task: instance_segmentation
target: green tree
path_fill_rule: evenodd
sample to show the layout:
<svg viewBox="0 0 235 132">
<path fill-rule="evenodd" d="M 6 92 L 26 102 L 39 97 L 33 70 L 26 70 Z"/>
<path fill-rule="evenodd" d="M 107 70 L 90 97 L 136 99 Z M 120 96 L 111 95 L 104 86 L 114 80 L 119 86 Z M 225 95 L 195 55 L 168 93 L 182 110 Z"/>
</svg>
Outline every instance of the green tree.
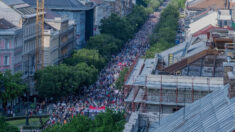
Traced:
<svg viewBox="0 0 235 132">
<path fill-rule="evenodd" d="M 144 23 L 148 17 L 149 12 L 150 13 L 147 9 L 142 6 L 135 6 L 132 10 L 132 11 L 128 16 L 127 14 L 126 19 L 130 25 L 132 25 L 133 28 L 135 32 L 138 31 L 138 30 Z"/>
<path fill-rule="evenodd" d="M 40 96 L 45 97 L 52 97 L 55 99 L 57 99 L 63 96 L 75 94 L 81 91 L 83 86 L 88 85 L 89 85 L 95 81 L 98 73 L 98 70 L 93 66 L 89 66 L 85 63 L 80 63 L 73 67 L 71 66 L 67 66 L 63 64 L 56 66 L 50 66 L 36 72 L 35 75 L 36 85 L 36 89 L 39 93 Z"/>
<path fill-rule="evenodd" d="M 94 131 L 97 132 L 120 132 L 124 129 L 125 119 L 124 114 L 120 112 L 115 112 L 111 110 L 107 110 L 107 111 L 96 116 L 94 122 Z"/>
<path fill-rule="evenodd" d="M 53 97 L 55 98 L 60 97 L 63 95 L 68 95 L 68 94 L 73 92 L 74 91 L 73 88 L 78 88 L 80 84 L 80 80 L 79 78 L 75 78 L 73 73 L 74 73 L 71 68 L 65 65 L 59 65 L 57 66 L 50 66 L 36 72 L 35 75 L 36 85 L 36 89 L 39 93 L 40 96 L 45 97 Z"/>
<path fill-rule="evenodd" d="M 26 89 L 26 85 L 24 84 L 22 78 L 21 80 L 22 74 L 20 73 L 13 74 L 9 71 L 4 72 L 6 73 L 0 73 L 0 88 L 3 90 L 0 90 L 0 98 L 3 102 L 3 106 L 5 109 L 7 101 L 10 101 L 22 95 Z"/>
<path fill-rule="evenodd" d="M 105 64 L 105 59 L 99 54 L 97 50 L 89 49 L 82 49 L 75 51 L 73 55 L 72 56 L 72 57 L 69 61 L 65 62 L 66 64 L 74 66 L 78 64 L 79 63 L 84 62 L 91 66 L 91 65 L 95 66 L 99 70 L 103 68 Z"/>
<path fill-rule="evenodd" d="M 155 55 L 155 54 L 174 46 L 175 41 L 176 37 L 176 31 L 178 27 L 179 11 L 178 12 L 179 8 L 177 2 L 181 0 L 171 1 L 171 3 L 165 8 L 161 14 L 160 20 L 158 24 L 156 26 L 152 35 L 150 39 L 150 44 L 151 46 L 147 51 L 145 55 L 145 57 L 149 58 L 153 58 Z"/>
<path fill-rule="evenodd" d="M 101 22 L 101 26 L 99 28 L 101 33 L 108 34 L 109 34 L 125 42 L 126 41 L 132 37 L 134 33 L 134 29 L 133 27 L 126 19 L 121 17 L 116 14 L 112 14 L 110 17 L 102 19 Z"/>
<path fill-rule="evenodd" d="M 82 62 L 80 63 L 79 63 L 75 66 L 72 68 L 76 78 L 80 78 L 80 86 L 87 86 L 92 84 L 96 81 L 98 73 L 98 71 L 93 65 L 89 66 L 86 63 Z"/>
<path fill-rule="evenodd" d="M 148 1 L 146 0 L 136 0 L 136 3 L 138 6 L 142 6 L 147 7 L 148 3 Z"/>
<path fill-rule="evenodd" d="M 121 90 L 123 88 L 125 81 L 125 77 L 128 71 L 128 68 L 124 68 L 120 73 L 118 78 L 115 84 L 116 88 Z"/>
<path fill-rule="evenodd" d="M 50 127 L 43 131 L 44 132 L 120 132 L 124 129 L 125 119 L 124 114 L 120 112 L 115 112 L 110 110 L 106 110 L 106 112 L 98 114 L 95 118 L 96 119 L 92 120 L 88 117 L 84 116 L 80 116 L 80 115 L 75 117 L 68 123 L 62 126 L 61 125 L 57 125 Z"/>
<path fill-rule="evenodd" d="M 149 2 L 148 6 L 153 9 L 157 9 L 160 5 L 161 4 L 159 0 L 149 0 Z"/>
<path fill-rule="evenodd" d="M 108 58 L 113 54 L 117 53 L 120 49 L 122 47 L 123 43 L 121 40 L 117 39 L 110 35 L 106 34 L 99 34 L 101 35 L 97 35 L 90 38 L 87 44 L 87 47 L 86 48 L 90 49 L 94 49 L 98 50 L 100 54 L 106 58 Z"/>
<path fill-rule="evenodd" d="M 3 117 L 0 117 L 0 132 L 19 132 L 18 128 L 17 127 L 11 126 L 7 123 Z"/>
</svg>

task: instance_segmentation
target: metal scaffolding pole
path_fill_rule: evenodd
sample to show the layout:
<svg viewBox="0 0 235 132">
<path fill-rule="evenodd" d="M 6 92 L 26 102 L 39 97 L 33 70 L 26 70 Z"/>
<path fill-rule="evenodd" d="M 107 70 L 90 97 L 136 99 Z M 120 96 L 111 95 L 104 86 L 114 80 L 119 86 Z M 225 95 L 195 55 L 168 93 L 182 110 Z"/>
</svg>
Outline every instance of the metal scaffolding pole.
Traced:
<svg viewBox="0 0 235 132">
<path fill-rule="evenodd" d="M 147 88 L 147 76 L 145 76 L 145 83 L 144 90 L 145 88 L 144 94 L 144 98 L 143 98 L 145 102 L 141 105 L 143 105 L 143 112 L 146 112 L 146 103 L 148 94 L 147 91 L 148 91 Z"/>
<path fill-rule="evenodd" d="M 160 99 L 159 112 L 159 123 L 160 125 L 160 121 L 162 110 L 162 74 L 161 76 L 160 89 Z"/>
<path fill-rule="evenodd" d="M 192 78 L 192 102 L 194 102 L 194 78 Z"/>
<path fill-rule="evenodd" d="M 176 105 L 178 102 L 178 78 L 177 76 L 176 87 Z"/>
</svg>

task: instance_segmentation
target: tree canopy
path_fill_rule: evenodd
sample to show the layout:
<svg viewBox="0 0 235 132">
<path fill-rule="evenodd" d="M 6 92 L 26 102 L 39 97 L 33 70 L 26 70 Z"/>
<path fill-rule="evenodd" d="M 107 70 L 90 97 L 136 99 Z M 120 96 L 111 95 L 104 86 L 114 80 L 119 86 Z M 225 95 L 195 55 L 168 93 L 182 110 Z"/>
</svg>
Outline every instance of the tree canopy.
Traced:
<svg viewBox="0 0 235 132">
<path fill-rule="evenodd" d="M 176 37 L 176 33 L 178 26 L 179 13 L 179 9 L 178 5 L 171 2 L 163 11 L 161 14 L 160 20 L 158 24 L 156 26 L 152 35 L 150 39 L 150 47 L 147 51 L 145 57 L 149 58 L 153 58 L 155 54 L 174 46 Z"/>
<path fill-rule="evenodd" d="M 110 110 L 107 110 L 106 112 L 98 114 L 95 118 L 96 119 L 92 120 L 88 117 L 84 116 L 80 116 L 80 115 L 73 118 L 70 123 L 68 123 L 62 126 L 58 124 L 48 128 L 42 132 L 120 132 L 124 129 L 125 119 L 124 114 L 120 112 L 114 112 Z"/>
<path fill-rule="evenodd" d="M 112 14 L 110 17 L 102 19 L 101 22 L 101 26 L 99 28 L 101 33 L 105 34 L 109 34 L 115 37 L 116 38 L 121 40 L 125 42 L 126 41 L 131 38 L 134 32 L 134 29 L 132 25 L 130 25 L 130 23 L 124 18 L 126 17 L 121 17 L 116 14 Z"/>
<path fill-rule="evenodd" d="M 119 39 L 125 42 L 125 41 L 132 38 L 135 32 L 137 32 L 139 28 L 143 25 L 148 16 L 151 12 L 146 8 L 145 8 L 142 6 L 135 6 L 132 10 L 132 12 L 126 16 L 125 17 L 121 17 L 116 14 L 112 14 L 110 17 L 102 19 L 101 21 L 101 25 L 99 28 L 101 32 L 102 33 L 111 35 L 118 39 Z"/>
<path fill-rule="evenodd" d="M 66 62 L 65 60 L 65 64 L 67 64 L 73 66 L 77 65 L 77 64 L 82 62 L 86 63 L 90 66 L 92 65 L 96 67 L 96 68 L 100 70 L 101 69 L 104 67 L 105 63 L 105 59 L 101 56 L 97 50 L 91 49 L 87 49 L 83 48 L 85 49 L 81 49 L 74 52 L 71 58 L 69 58 Z"/>
<path fill-rule="evenodd" d="M 123 43 L 121 40 L 117 39 L 114 37 L 110 35 L 106 34 L 99 34 L 101 35 L 97 35 L 90 38 L 87 44 L 87 47 L 86 48 L 90 49 L 94 49 L 98 50 L 100 54 L 106 58 L 108 58 L 113 54 L 117 53 L 120 49 L 122 47 Z"/>
<path fill-rule="evenodd" d="M 0 98 L 3 102 L 4 105 L 8 100 L 12 100 L 19 96 L 23 94 L 26 89 L 26 85 L 24 84 L 22 78 L 21 80 L 22 74 L 20 73 L 13 74 L 9 71 L 7 71 L 3 73 L 0 73 Z"/>
<path fill-rule="evenodd" d="M 142 6 L 135 6 L 132 10 L 132 11 L 128 16 L 127 14 L 126 19 L 130 24 L 131 25 L 132 25 L 135 32 L 139 31 L 138 30 L 144 23 L 148 17 L 148 15 L 151 13 Z"/>
<path fill-rule="evenodd" d="M 84 86 L 89 85 L 95 82 L 98 72 L 98 70 L 93 66 L 89 66 L 85 63 L 79 63 L 75 66 L 68 66 L 63 64 L 56 66 L 50 66 L 36 72 L 35 75 L 36 85 L 36 89 L 41 97 L 54 97 L 56 100 L 60 97 L 73 94 L 77 94 L 81 89 Z"/>
</svg>

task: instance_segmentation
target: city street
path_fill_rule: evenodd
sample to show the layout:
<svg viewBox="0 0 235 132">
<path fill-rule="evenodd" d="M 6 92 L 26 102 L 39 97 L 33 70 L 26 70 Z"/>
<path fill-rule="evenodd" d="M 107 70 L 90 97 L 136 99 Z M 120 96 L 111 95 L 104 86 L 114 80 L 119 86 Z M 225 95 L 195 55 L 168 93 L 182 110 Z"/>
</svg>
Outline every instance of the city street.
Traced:
<svg viewBox="0 0 235 132">
<path fill-rule="evenodd" d="M 89 116 L 93 118 L 96 114 L 103 111 L 108 108 L 116 111 L 120 111 L 124 110 L 123 101 L 123 96 L 122 91 L 116 90 L 114 84 L 118 77 L 120 72 L 124 67 L 128 67 L 132 65 L 134 61 L 138 59 L 138 57 L 142 56 L 149 47 L 149 37 L 158 21 L 161 12 L 154 12 L 149 18 L 139 31 L 135 34 L 134 38 L 127 43 L 125 45 L 121 52 L 115 56 L 112 56 L 111 60 L 103 70 L 101 71 L 96 83 L 86 88 L 85 87 L 84 96 L 74 97 L 69 97 L 57 103 L 48 105 L 47 110 L 51 116 L 47 124 L 50 125 L 57 123 L 67 123 L 69 119 L 73 118 L 74 115 L 80 114 Z"/>
</svg>

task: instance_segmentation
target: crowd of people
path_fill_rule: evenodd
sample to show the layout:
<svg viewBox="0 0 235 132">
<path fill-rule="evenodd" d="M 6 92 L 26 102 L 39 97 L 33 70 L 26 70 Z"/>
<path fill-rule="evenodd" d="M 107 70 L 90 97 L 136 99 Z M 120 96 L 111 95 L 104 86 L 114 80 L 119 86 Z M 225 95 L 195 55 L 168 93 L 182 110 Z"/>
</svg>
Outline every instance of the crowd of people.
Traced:
<svg viewBox="0 0 235 132">
<path fill-rule="evenodd" d="M 50 118 L 46 125 L 52 125 L 58 123 L 64 124 L 68 122 L 72 118 L 76 115 L 80 114 L 82 115 L 86 115 L 92 118 L 98 113 L 104 111 L 108 108 L 117 111 L 121 111 L 125 109 L 123 105 L 124 101 L 123 93 L 115 88 L 115 82 L 118 78 L 120 72 L 124 67 L 128 67 L 132 65 L 134 61 L 138 59 L 138 57 L 144 55 L 145 51 L 147 50 L 149 46 L 148 41 L 153 29 L 158 22 L 159 12 L 154 12 L 156 13 L 151 14 L 149 18 L 139 31 L 135 34 L 134 38 L 126 43 L 124 47 L 118 55 L 113 55 L 110 62 L 106 66 L 100 73 L 96 83 L 86 88 L 85 89 L 83 95 L 76 97 L 68 97 L 65 99 L 53 104 L 51 104 L 46 108 L 50 115 Z"/>
</svg>

